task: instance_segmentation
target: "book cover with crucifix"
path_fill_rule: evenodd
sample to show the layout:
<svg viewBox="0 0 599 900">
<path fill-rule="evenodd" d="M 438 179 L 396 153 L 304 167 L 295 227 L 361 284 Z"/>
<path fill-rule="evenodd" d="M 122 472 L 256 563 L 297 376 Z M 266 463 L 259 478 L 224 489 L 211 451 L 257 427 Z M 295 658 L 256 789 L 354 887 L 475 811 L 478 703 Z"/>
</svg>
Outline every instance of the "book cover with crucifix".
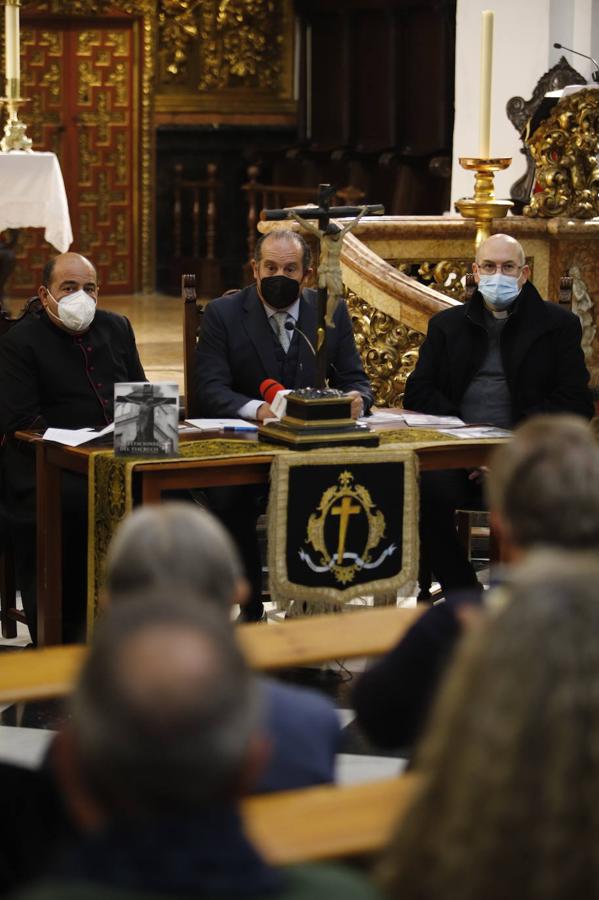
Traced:
<svg viewBox="0 0 599 900">
<path fill-rule="evenodd" d="M 121 456 L 170 457 L 178 454 L 178 420 L 179 392 L 178 385 L 174 383 L 116 383 L 114 399 L 114 453 Z"/>
</svg>

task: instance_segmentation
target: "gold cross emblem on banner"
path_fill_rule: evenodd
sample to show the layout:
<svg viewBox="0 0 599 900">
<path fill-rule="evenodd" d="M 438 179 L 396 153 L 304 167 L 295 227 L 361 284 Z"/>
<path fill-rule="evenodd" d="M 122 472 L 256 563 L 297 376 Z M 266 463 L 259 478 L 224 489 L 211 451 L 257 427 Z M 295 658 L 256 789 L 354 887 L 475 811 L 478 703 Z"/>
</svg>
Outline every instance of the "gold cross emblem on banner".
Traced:
<svg viewBox="0 0 599 900">
<path fill-rule="evenodd" d="M 361 507 L 357 505 L 353 505 L 349 496 L 344 496 L 340 505 L 331 509 L 331 514 L 335 516 L 339 516 L 339 536 L 337 552 L 337 563 L 340 564 L 343 562 L 348 525 L 350 516 L 361 513 Z"/>
</svg>

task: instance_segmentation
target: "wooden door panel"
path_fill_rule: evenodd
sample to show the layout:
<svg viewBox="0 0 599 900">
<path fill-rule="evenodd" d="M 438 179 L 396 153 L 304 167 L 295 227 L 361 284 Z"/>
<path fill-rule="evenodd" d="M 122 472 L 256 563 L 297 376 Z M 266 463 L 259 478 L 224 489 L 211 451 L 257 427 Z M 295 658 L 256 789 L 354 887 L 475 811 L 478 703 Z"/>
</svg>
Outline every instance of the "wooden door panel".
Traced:
<svg viewBox="0 0 599 900">
<path fill-rule="evenodd" d="M 96 266 L 103 293 L 130 293 L 138 287 L 138 250 L 136 243 L 138 188 L 138 101 L 134 23 L 124 19 L 108 23 L 24 21 L 22 29 L 22 68 L 25 96 L 31 98 L 23 113 L 35 150 L 51 150 L 57 153 L 65 182 L 74 236 L 72 249 L 89 256 Z M 26 229 L 21 232 L 16 269 L 8 284 L 9 294 L 34 294 L 40 282 L 42 268 L 47 258 L 56 252 L 44 239 L 42 229 Z"/>
</svg>

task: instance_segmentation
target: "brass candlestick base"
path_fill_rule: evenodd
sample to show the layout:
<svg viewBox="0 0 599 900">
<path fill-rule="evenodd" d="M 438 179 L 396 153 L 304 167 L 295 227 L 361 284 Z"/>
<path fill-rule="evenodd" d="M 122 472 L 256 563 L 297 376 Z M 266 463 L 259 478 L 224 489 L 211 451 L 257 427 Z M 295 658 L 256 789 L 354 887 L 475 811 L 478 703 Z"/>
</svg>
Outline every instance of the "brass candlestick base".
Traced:
<svg viewBox="0 0 599 900">
<path fill-rule="evenodd" d="M 514 204 L 508 200 L 496 200 L 494 192 L 494 173 L 506 169 L 511 163 L 511 158 L 496 158 L 492 159 L 474 158 L 460 158 L 459 162 L 464 169 L 476 172 L 475 178 L 474 197 L 457 200 L 455 206 L 463 217 L 474 219 L 477 229 L 475 241 L 476 248 L 490 236 L 491 223 L 493 219 L 506 217 L 508 211 Z"/>
<path fill-rule="evenodd" d="M 4 128 L 4 137 L 0 142 L 0 148 L 2 152 L 19 151 L 31 151 L 32 147 L 32 140 L 26 136 L 26 131 L 27 127 L 25 123 L 21 122 L 18 117 L 18 107 L 22 105 L 28 100 L 20 97 L 1 97 L 0 101 L 6 104 L 8 108 L 8 118 Z"/>
</svg>

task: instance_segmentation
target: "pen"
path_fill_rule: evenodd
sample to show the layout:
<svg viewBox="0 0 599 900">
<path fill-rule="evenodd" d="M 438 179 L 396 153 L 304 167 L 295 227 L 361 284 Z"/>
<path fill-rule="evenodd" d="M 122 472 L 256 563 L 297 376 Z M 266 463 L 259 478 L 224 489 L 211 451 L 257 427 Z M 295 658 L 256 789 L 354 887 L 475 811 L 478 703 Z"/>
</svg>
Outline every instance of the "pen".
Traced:
<svg viewBox="0 0 599 900">
<path fill-rule="evenodd" d="M 219 430 L 226 432 L 243 432 L 245 431 L 250 432 L 256 430 L 255 428 L 246 426 L 222 426 Z"/>
</svg>

